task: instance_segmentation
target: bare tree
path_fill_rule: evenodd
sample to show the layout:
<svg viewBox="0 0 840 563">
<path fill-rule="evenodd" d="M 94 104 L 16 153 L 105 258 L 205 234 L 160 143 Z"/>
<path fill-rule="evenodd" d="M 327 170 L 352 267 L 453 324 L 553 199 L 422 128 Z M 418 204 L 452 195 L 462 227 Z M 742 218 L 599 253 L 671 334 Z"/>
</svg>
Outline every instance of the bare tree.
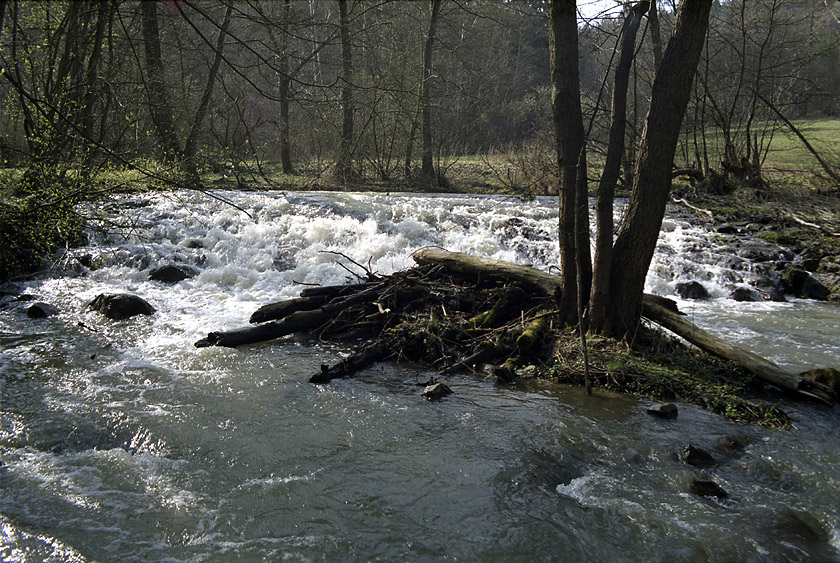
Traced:
<svg viewBox="0 0 840 563">
<path fill-rule="evenodd" d="M 683 0 L 678 8 L 674 32 L 665 52 L 653 86 L 651 102 L 637 160 L 633 189 L 626 214 L 614 246 L 611 276 L 609 317 L 604 328 L 613 335 L 632 338 L 640 322 L 644 283 L 655 248 L 671 187 L 671 171 L 682 122 L 691 92 L 691 86 L 704 43 L 713 0 Z"/>
<path fill-rule="evenodd" d="M 578 316 L 578 290 L 583 295 L 588 295 L 591 281 L 591 265 L 589 239 L 585 142 L 580 93 L 577 16 L 575 0 L 555 0 L 550 3 L 550 47 L 551 63 L 552 107 L 555 129 L 557 160 L 560 171 L 559 212 L 559 238 L 560 264 L 562 281 L 560 305 L 561 317 L 570 324 L 574 324 Z"/>
</svg>

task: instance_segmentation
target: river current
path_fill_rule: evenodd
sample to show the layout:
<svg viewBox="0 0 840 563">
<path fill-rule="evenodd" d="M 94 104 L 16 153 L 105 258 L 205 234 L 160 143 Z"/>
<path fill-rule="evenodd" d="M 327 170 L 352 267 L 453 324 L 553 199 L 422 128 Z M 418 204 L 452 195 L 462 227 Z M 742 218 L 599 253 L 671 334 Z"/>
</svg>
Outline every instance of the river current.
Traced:
<svg viewBox="0 0 840 563">
<path fill-rule="evenodd" d="M 429 245 L 548 268 L 557 262 L 555 199 L 528 201 L 486 196 L 223 192 L 239 209 L 195 192 L 126 196 L 86 211 L 100 218 L 88 245 L 65 256 L 55 274 L 25 283 L 24 292 L 59 309 L 58 316 L 37 320 L 26 317 L 26 303 L 7 299 L 0 313 L 0 554 L 2 561 L 373 561 L 840 561 L 840 427 L 837 409 L 781 400 L 796 421 L 794 430 L 769 430 L 736 424 L 686 404 L 675 421 L 656 420 L 644 412 L 645 401 L 546 384 L 504 388 L 466 374 L 445 378 L 455 394 L 434 404 L 423 399 L 416 384 L 433 375 L 417 366 L 378 364 L 351 379 L 313 387 L 306 379 L 350 350 L 298 336 L 235 350 L 192 346 L 209 331 L 246 326 L 251 313 L 262 304 L 296 296 L 306 284 L 337 284 L 355 280 L 336 251 L 382 275 L 412 266 L 411 251 Z M 646 289 L 672 298 L 679 281 L 701 280 L 714 296 L 710 301 L 679 301 L 695 322 L 791 369 L 840 365 L 840 305 L 807 301 L 740 303 L 727 298 L 732 288 L 747 283 L 760 267 L 746 259 L 724 258 L 719 248 L 733 241 L 679 216 L 667 217 Z M 102 292 L 131 292 L 151 302 L 157 313 L 115 323 L 84 307 Z M 170 264 L 188 266 L 196 275 L 172 286 L 149 280 L 149 269 Z M 689 443 L 709 451 L 719 463 L 703 471 L 680 462 L 676 454 Z M 687 486 L 697 475 L 712 479 L 730 494 L 725 500 L 698 497 Z"/>
</svg>

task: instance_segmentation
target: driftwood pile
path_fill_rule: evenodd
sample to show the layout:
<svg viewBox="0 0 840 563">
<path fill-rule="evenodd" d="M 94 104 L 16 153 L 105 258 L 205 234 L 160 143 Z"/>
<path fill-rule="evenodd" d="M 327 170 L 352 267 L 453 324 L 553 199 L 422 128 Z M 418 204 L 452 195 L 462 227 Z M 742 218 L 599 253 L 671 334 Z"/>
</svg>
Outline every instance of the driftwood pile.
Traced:
<svg viewBox="0 0 840 563">
<path fill-rule="evenodd" d="M 324 366 L 309 381 L 320 385 L 338 377 L 347 377 L 377 361 L 402 359 L 429 365 L 443 374 L 479 368 L 502 381 L 513 381 L 524 366 L 537 364 L 551 356 L 556 338 L 555 313 L 559 277 L 525 266 L 429 248 L 414 253 L 416 267 L 381 279 L 368 270 L 365 281 L 352 285 L 304 288 L 299 298 L 266 305 L 255 311 L 250 320 L 255 326 L 224 332 L 213 332 L 195 344 L 199 347 L 213 346 L 236 347 L 304 332 L 325 340 L 362 343 L 355 353 L 333 366 Z M 834 389 L 805 374 L 791 374 L 769 361 L 711 335 L 681 317 L 672 301 L 646 294 L 644 301 L 644 317 L 661 325 L 711 354 L 740 363 L 758 378 L 797 395 L 833 405 Z"/>
</svg>

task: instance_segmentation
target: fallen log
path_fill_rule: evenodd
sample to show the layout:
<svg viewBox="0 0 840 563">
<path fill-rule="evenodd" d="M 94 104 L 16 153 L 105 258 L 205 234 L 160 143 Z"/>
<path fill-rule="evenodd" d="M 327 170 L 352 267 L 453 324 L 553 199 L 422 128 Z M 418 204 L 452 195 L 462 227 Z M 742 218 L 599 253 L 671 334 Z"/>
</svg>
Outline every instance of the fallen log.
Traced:
<svg viewBox="0 0 840 563">
<path fill-rule="evenodd" d="M 312 310 L 320 307 L 327 303 L 328 299 L 326 295 L 312 297 L 301 297 L 278 302 L 270 303 L 259 308 L 253 313 L 249 320 L 250 324 L 257 324 L 269 321 L 282 319 L 293 313 L 304 310 Z"/>
<path fill-rule="evenodd" d="M 761 380 L 785 390 L 817 400 L 829 405 L 834 405 L 835 395 L 833 389 L 801 374 L 792 374 L 771 361 L 723 340 L 700 328 L 683 317 L 668 310 L 653 302 L 645 300 L 643 304 L 643 316 L 676 334 L 707 353 L 739 363 Z"/>
<path fill-rule="evenodd" d="M 332 300 L 320 306 L 306 310 L 294 310 L 299 307 L 308 307 L 304 303 L 321 298 L 324 294 L 306 297 L 272 304 L 262 307 L 251 316 L 251 323 L 255 317 L 274 318 L 283 317 L 279 320 L 235 330 L 209 333 L 207 337 L 195 343 L 195 347 L 201 348 L 211 346 L 234 347 L 262 342 L 282 337 L 297 332 L 310 332 L 315 331 L 336 317 L 342 312 L 360 304 L 377 300 L 385 284 L 380 282 L 372 284 L 357 284 L 347 287 L 346 292 L 336 290 L 332 286 L 330 292 L 337 296 Z M 290 301 L 294 302 L 289 307 L 282 305 Z"/>
<path fill-rule="evenodd" d="M 195 347 L 199 348 L 213 346 L 234 348 L 239 346 L 271 340 L 297 332 L 315 330 L 333 317 L 333 313 L 326 312 L 322 309 L 308 311 L 297 311 L 278 321 L 266 323 L 256 326 L 220 332 L 210 332 L 207 337 L 195 343 Z"/>
<path fill-rule="evenodd" d="M 376 362 L 386 360 L 392 353 L 389 344 L 384 342 L 377 342 L 362 348 L 350 356 L 344 359 L 332 366 L 322 365 L 320 372 L 310 377 L 309 382 L 315 384 L 325 384 L 336 378 L 341 378 L 350 376 Z"/>
<path fill-rule="evenodd" d="M 701 349 L 715 356 L 739 363 L 761 380 L 798 395 L 818 400 L 829 405 L 834 405 L 835 395 L 833 389 L 808 377 L 790 373 L 774 363 L 755 354 L 731 344 L 698 327 L 664 304 L 661 297 L 645 294 L 643 298 L 643 316 L 671 331 Z M 442 265 L 449 271 L 478 276 L 499 276 L 522 282 L 553 296 L 560 289 L 560 278 L 549 273 L 513 263 L 431 248 L 424 248 L 415 252 L 412 257 L 419 265 Z"/>
</svg>

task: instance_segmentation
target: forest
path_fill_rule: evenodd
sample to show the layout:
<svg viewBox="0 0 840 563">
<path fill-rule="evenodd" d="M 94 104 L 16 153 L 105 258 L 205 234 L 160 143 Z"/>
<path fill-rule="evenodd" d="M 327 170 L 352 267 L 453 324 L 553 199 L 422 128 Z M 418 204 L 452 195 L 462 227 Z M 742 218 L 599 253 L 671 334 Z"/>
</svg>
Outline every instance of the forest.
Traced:
<svg viewBox="0 0 840 563">
<path fill-rule="evenodd" d="M 0 12 L 1 112 L 0 154 L 3 166 L 62 179 L 99 178 L 108 170 L 136 170 L 157 182 L 231 179 L 244 184 L 341 186 L 361 181 L 442 190 L 471 162 L 478 171 L 474 188 L 556 192 L 551 105 L 548 8 L 545 2 L 448 1 L 434 2 L 174 1 L 162 2 L 3 2 Z M 714 1 L 709 27 L 684 120 L 675 166 L 725 174 L 745 174 L 774 160 L 770 141 L 787 127 L 783 120 L 829 120 L 837 114 L 840 95 L 833 73 L 839 58 L 837 6 L 824 0 Z M 594 159 L 605 152 L 609 126 L 609 96 L 618 37 L 625 19 L 620 2 L 581 3 L 578 24 L 581 104 L 591 127 L 587 148 Z M 647 112 L 655 69 L 673 29 L 674 3 L 661 0 L 641 25 L 629 81 L 625 164 L 633 160 Z M 626 169 L 620 180 L 629 186 L 631 171 Z"/>
</svg>

